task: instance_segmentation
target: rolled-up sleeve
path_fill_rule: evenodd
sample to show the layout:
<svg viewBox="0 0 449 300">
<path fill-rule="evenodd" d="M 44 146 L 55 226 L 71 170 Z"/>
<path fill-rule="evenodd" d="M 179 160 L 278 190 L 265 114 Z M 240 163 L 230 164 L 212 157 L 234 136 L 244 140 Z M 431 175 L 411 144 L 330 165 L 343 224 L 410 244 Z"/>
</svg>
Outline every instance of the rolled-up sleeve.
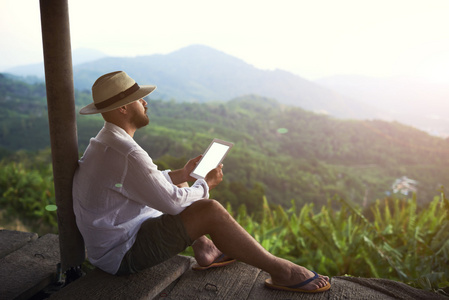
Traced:
<svg viewBox="0 0 449 300">
<path fill-rule="evenodd" d="M 127 165 L 124 169 L 122 191 L 129 199 L 148 206 L 164 213 L 174 215 L 178 214 L 194 202 L 202 199 L 209 198 L 209 188 L 206 182 L 202 179 L 198 180 L 190 187 L 179 188 L 172 183 L 168 171 L 160 171 L 149 156 L 144 150 L 138 149 L 128 154 L 127 159 Z"/>
</svg>

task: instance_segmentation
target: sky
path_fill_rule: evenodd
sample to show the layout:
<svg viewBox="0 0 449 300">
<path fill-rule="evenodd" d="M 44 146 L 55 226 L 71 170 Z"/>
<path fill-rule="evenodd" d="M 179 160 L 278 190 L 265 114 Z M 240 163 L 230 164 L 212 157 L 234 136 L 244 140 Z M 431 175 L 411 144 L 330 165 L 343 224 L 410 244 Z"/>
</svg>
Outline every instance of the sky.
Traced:
<svg viewBox="0 0 449 300">
<path fill-rule="evenodd" d="M 310 80 L 336 75 L 362 75 L 376 77 L 410 76 L 438 82 L 449 82 L 449 0 L 443 0 L 296 0 L 228 0 L 224 1 L 204 0 L 168 0 L 160 1 L 138 0 L 69 0 L 72 49 L 85 48 L 95 49 L 111 56 L 134 56 L 169 53 L 193 44 L 206 45 L 241 59 L 257 68 L 269 70 L 282 69 Z M 39 0 L 0 0 L 0 71 L 15 66 L 43 61 L 39 4 Z"/>
</svg>

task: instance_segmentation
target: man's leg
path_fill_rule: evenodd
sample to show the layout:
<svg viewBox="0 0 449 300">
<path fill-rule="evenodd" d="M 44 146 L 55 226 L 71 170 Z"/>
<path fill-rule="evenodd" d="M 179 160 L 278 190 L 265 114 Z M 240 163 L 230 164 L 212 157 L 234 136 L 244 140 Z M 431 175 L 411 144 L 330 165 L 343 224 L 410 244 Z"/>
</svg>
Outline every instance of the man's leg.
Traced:
<svg viewBox="0 0 449 300">
<path fill-rule="evenodd" d="M 194 203 L 183 211 L 180 215 L 187 233 L 192 240 L 203 239 L 204 235 L 209 234 L 213 242 L 219 250 L 229 256 L 268 272 L 271 276 L 273 283 L 285 286 L 295 285 L 314 276 L 312 272 L 303 267 L 286 260 L 277 257 L 271 254 L 267 251 L 248 233 L 233 219 L 221 204 L 214 200 L 202 200 Z M 306 289 L 316 289 L 326 285 L 328 278 L 324 277 L 320 277 L 301 288 Z"/>
<path fill-rule="evenodd" d="M 199 266 L 205 267 L 209 265 L 214 262 L 216 258 L 222 255 L 221 251 L 215 246 L 213 242 L 203 235 L 195 240 L 193 244 L 192 243 L 192 248 L 194 252 L 195 258 Z M 177 185 L 179 188 L 185 187 L 189 187 L 189 185 L 186 181 Z M 225 258 L 226 260 L 226 255 Z"/>
<path fill-rule="evenodd" d="M 203 267 L 207 266 L 214 262 L 216 258 L 222 255 L 222 253 L 214 244 L 210 239 L 209 240 L 205 235 L 201 236 L 193 242 L 192 247 L 194 252 L 195 258 L 198 264 Z"/>
</svg>

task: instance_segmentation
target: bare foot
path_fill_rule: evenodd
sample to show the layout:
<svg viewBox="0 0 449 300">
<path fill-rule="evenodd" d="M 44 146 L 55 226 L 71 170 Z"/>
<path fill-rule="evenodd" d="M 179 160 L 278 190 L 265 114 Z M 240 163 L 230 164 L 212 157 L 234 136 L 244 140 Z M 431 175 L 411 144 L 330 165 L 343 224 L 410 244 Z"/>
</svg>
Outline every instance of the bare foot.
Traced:
<svg viewBox="0 0 449 300">
<path fill-rule="evenodd" d="M 218 257 L 222 255 L 222 253 L 215 245 L 212 241 L 205 236 L 202 236 L 195 241 L 192 246 L 194 253 L 195 258 L 198 264 L 199 265 L 204 267 L 209 265 L 215 261 Z"/>
<path fill-rule="evenodd" d="M 299 284 L 315 276 L 313 272 L 301 266 L 288 262 L 286 263 L 290 265 L 289 266 L 290 272 L 288 271 L 276 277 L 272 275 L 272 282 L 277 285 L 289 287 L 287 286 L 294 286 Z M 329 281 L 329 277 L 327 276 L 318 275 L 318 277 L 300 288 L 306 290 L 313 290 L 321 288 L 327 286 Z"/>
</svg>

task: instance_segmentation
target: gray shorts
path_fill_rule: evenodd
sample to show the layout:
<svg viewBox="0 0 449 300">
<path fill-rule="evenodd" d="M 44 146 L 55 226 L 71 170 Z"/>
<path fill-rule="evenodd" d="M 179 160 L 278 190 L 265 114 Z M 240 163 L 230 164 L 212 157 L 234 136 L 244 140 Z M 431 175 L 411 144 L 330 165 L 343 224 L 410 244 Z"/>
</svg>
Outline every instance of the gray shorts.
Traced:
<svg viewBox="0 0 449 300">
<path fill-rule="evenodd" d="M 145 269 L 156 265 L 180 253 L 193 243 L 188 235 L 179 215 L 167 215 L 165 214 L 159 217 L 149 219 L 143 222 L 137 234 L 136 240 L 130 250 L 126 253 L 116 274 L 117 275 L 125 275 L 139 272 Z"/>
</svg>

